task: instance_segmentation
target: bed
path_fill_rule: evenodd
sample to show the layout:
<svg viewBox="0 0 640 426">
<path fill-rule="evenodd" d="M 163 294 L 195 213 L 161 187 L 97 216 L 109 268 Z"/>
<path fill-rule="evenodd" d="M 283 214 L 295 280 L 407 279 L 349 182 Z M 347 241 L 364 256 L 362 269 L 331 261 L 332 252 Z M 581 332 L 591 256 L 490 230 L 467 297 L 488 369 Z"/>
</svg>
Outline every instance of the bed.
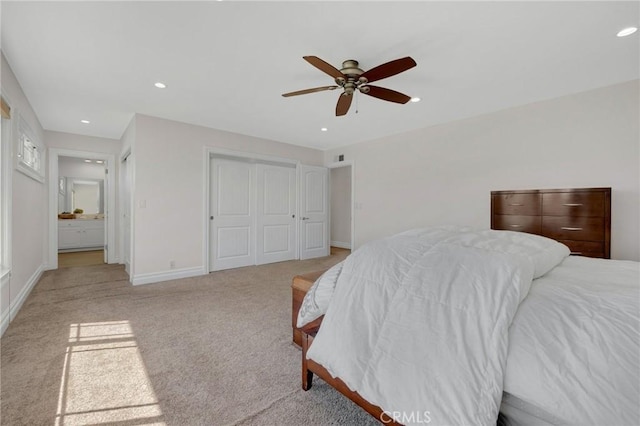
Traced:
<svg viewBox="0 0 640 426">
<path fill-rule="evenodd" d="M 604 256 L 609 244 L 595 239 L 609 237 L 607 218 L 610 208 L 590 210 L 586 220 L 575 211 L 585 202 L 573 202 L 576 194 L 582 200 L 591 199 L 585 190 L 552 190 L 570 212 L 568 220 L 581 221 L 582 226 L 569 226 L 561 219 L 544 220 L 551 211 L 543 205 L 545 191 L 533 192 L 539 200 L 538 208 L 515 216 L 538 216 L 527 223 L 556 223 L 570 229 L 571 240 L 503 230 L 485 230 L 448 226 L 412 230 L 364 245 L 320 277 L 306 295 L 298 316 L 298 325 L 302 327 L 302 379 L 304 390 L 311 388 L 313 375 L 318 375 L 385 424 L 470 424 L 495 425 L 500 415 L 500 424 L 639 424 L 640 340 L 639 320 L 640 275 L 638 262 L 597 259 L 570 255 L 577 248 L 595 248 L 588 254 Z M 580 229 L 600 223 L 607 231 L 578 234 Z M 495 192 L 491 198 L 500 197 L 513 201 L 515 197 Z M 516 197 L 512 207 L 522 210 L 522 201 Z M 605 189 L 604 204 L 610 203 L 610 191 Z M 586 235 L 593 240 L 576 240 L 575 236 Z M 603 220 L 590 219 L 601 211 Z M 519 224 L 507 217 L 506 224 Z M 556 240 L 575 241 L 569 245 Z"/>
</svg>

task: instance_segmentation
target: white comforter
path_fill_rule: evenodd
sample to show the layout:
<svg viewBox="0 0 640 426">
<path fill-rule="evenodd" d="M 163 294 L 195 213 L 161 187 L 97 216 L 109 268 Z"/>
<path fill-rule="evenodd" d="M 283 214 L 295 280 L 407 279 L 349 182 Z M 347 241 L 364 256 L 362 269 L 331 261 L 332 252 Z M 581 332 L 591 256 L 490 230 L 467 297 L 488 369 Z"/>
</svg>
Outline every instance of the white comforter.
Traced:
<svg viewBox="0 0 640 426">
<path fill-rule="evenodd" d="M 334 376 L 339 376 L 348 386 L 404 424 L 456 425 L 495 425 L 501 398 L 508 343 L 508 329 L 520 302 L 526 296 L 533 278 L 542 275 L 565 258 L 569 252 L 565 246 L 541 237 L 505 231 L 474 231 L 464 228 L 441 227 L 412 231 L 367 244 L 356 251 L 345 261 L 320 330 L 307 356 L 323 365 Z"/>
<path fill-rule="evenodd" d="M 571 257 L 544 276 L 534 281 L 528 296 L 521 305 L 511 327 L 509 352 L 504 387 L 506 392 L 534 406 L 551 418 L 546 420 L 556 424 L 595 425 L 640 425 L 640 275 L 638 262 L 620 261 Z"/>
</svg>

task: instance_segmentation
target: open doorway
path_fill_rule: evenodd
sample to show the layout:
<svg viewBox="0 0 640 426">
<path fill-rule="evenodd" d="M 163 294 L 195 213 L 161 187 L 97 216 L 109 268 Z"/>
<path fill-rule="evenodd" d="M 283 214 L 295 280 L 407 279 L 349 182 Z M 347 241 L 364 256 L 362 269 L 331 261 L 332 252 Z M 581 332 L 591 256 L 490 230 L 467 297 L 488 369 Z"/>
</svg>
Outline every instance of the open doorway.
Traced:
<svg viewBox="0 0 640 426">
<path fill-rule="evenodd" d="M 115 253 L 108 247 L 115 247 L 115 230 L 114 215 L 109 214 L 111 209 L 115 204 L 115 181 L 113 173 L 109 174 L 109 169 L 113 164 L 114 156 L 109 154 L 69 150 L 51 149 L 49 161 L 50 185 L 49 202 L 49 269 L 56 269 L 60 267 L 108 263 L 116 263 Z"/>
<path fill-rule="evenodd" d="M 105 221 L 105 161 L 100 159 L 58 156 L 58 179 L 59 183 L 58 204 L 58 267 L 84 266 L 101 264 L 105 263 L 106 259 L 104 248 L 106 244 Z"/>
<path fill-rule="evenodd" d="M 329 166 L 330 170 L 330 202 L 331 206 L 330 215 L 330 241 L 332 253 L 343 250 L 351 251 L 353 247 L 353 217 L 352 213 L 353 205 L 353 168 L 351 162 L 338 162 Z"/>
</svg>

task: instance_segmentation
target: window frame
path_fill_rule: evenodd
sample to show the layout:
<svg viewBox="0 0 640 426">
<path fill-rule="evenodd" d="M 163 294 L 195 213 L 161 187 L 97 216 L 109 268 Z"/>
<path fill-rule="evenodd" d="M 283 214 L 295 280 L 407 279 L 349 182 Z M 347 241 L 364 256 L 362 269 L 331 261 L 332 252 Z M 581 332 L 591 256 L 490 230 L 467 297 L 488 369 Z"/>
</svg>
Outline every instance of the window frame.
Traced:
<svg viewBox="0 0 640 426">
<path fill-rule="evenodd" d="M 27 176 L 41 183 L 45 183 L 45 174 L 46 152 L 43 144 L 36 137 L 30 126 L 22 116 L 19 116 L 17 129 L 16 146 L 16 163 L 15 168 Z M 34 156 L 33 161 L 27 161 L 28 158 L 31 159 L 31 154 Z M 33 152 L 26 155 L 27 149 Z"/>
</svg>

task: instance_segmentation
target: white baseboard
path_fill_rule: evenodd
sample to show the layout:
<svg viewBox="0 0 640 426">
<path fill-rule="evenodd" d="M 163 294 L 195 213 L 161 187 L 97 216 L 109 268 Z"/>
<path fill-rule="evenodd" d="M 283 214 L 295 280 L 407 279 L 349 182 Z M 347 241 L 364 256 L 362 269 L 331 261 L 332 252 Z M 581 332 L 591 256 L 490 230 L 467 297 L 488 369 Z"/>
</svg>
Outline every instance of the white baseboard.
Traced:
<svg viewBox="0 0 640 426">
<path fill-rule="evenodd" d="M 45 271 L 54 270 L 58 268 L 53 268 L 50 264 L 46 263 L 42 266 L 43 271 Z"/>
<path fill-rule="evenodd" d="M 15 317 L 33 288 L 41 277 L 44 269 L 44 265 L 40 265 L 32 275 L 17 296 L 12 302 L 10 306 L 10 321 L 12 321 Z"/>
<path fill-rule="evenodd" d="M 2 301 L 2 305 L 7 305 L 3 312 L 0 308 L 0 336 L 4 334 L 10 322 L 10 307 L 7 301 Z M 0 292 L 2 295 L 9 296 L 9 288 L 4 288 L 9 286 L 11 276 L 10 271 L 4 271 L 3 269 L 0 279 Z M 2 296 L 0 296 L 0 300 L 2 300 Z"/>
<path fill-rule="evenodd" d="M 2 316 L 0 322 L 0 336 L 2 336 L 8 327 L 10 322 L 10 317 L 9 310 L 5 311 L 7 312 L 2 313 Z"/>
<path fill-rule="evenodd" d="M 68 253 L 79 252 L 92 251 L 96 251 L 103 250 L 103 246 L 95 246 L 97 247 L 93 247 L 73 248 L 69 248 L 63 249 L 65 248 L 60 248 L 58 249 L 58 253 Z"/>
<path fill-rule="evenodd" d="M 347 249 L 351 249 L 351 245 L 350 243 L 335 241 L 331 241 L 331 246 L 341 248 Z"/>
<path fill-rule="evenodd" d="M 154 283 L 171 280 L 186 278 L 197 276 L 206 275 L 207 273 L 203 267 L 197 267 L 193 268 L 188 268 L 172 270 L 156 273 L 150 273 L 134 275 L 131 281 L 133 285 L 149 284 Z"/>
</svg>

